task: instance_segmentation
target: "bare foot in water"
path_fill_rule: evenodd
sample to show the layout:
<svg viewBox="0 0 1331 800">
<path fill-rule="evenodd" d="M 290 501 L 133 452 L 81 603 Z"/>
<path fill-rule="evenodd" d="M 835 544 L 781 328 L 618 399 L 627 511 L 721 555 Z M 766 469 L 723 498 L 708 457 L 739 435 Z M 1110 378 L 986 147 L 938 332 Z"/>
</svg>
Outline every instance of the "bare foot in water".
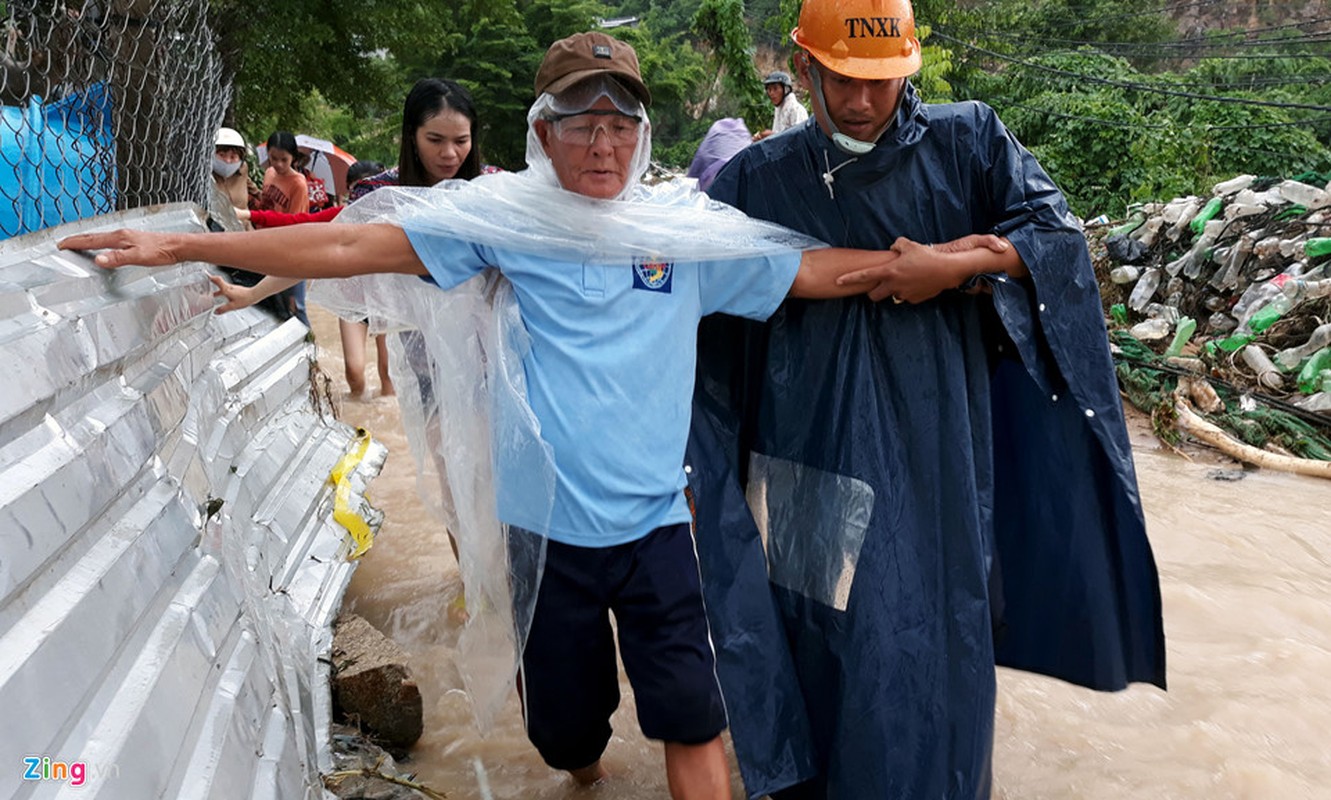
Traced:
<svg viewBox="0 0 1331 800">
<path fill-rule="evenodd" d="M 608 774 L 599 760 L 586 767 L 569 771 L 570 774 L 579 785 L 584 786 L 594 786 L 602 783 L 607 779 Z"/>
</svg>

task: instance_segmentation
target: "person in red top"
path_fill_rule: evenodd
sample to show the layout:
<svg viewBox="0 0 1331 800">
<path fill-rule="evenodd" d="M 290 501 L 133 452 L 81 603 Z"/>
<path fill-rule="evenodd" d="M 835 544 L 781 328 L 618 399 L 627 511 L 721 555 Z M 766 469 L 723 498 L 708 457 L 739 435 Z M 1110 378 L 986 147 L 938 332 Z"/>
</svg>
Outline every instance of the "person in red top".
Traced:
<svg viewBox="0 0 1331 800">
<path fill-rule="evenodd" d="M 255 228 L 270 227 L 275 227 L 312 222 L 331 222 L 345 206 L 331 206 L 321 210 L 302 213 L 288 213 L 277 211 L 241 211 L 237 214 L 239 219 L 250 222 Z"/>
<path fill-rule="evenodd" d="M 296 167 L 300 156 L 293 133 L 279 131 L 272 134 L 266 142 L 268 167 L 265 172 L 262 191 L 254 209 L 280 211 L 288 213 L 306 213 L 309 209 L 308 183 Z"/>
<path fill-rule="evenodd" d="M 339 319 L 339 332 L 343 350 L 345 375 L 352 396 L 362 396 L 365 391 L 366 344 L 368 329 L 367 323 Z M 274 293 L 290 287 L 291 281 L 266 277 L 254 286 L 232 284 L 217 276 L 209 276 L 218 289 L 217 294 L 226 298 L 227 302 L 217 308 L 216 313 L 222 313 L 255 304 Z M 255 228 L 276 227 L 313 222 L 331 222 L 341 211 L 344 206 L 331 206 L 322 210 L 302 213 L 258 210 L 237 212 L 239 217 L 250 222 Z M 381 334 L 375 337 L 377 356 L 377 366 L 381 396 L 393 396 L 395 392 L 388 368 L 388 355 L 385 337 Z M 383 171 L 383 165 L 375 161 L 358 161 L 349 168 L 347 178 L 353 186 L 362 178 Z"/>
<path fill-rule="evenodd" d="M 288 213 L 305 213 L 309 211 L 309 185 L 299 170 L 302 156 L 298 149 L 294 134 L 286 131 L 277 131 L 270 136 L 266 144 L 268 166 L 264 175 L 262 190 L 251 210 L 276 211 Z M 283 307 L 308 327 L 309 323 L 305 310 L 305 286 L 303 281 L 297 281 L 282 288 Z M 268 297 L 269 293 L 258 298 Z"/>
</svg>

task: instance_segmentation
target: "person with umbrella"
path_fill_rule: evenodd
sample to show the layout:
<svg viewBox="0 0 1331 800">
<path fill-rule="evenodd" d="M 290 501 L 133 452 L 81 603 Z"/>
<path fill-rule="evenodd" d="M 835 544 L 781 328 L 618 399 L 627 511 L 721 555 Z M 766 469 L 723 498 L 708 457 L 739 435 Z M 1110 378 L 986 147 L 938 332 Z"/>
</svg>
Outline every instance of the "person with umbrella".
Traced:
<svg viewBox="0 0 1331 800">
<path fill-rule="evenodd" d="M 320 180 L 324 186 L 328 195 L 328 206 L 335 204 L 340 205 L 345 202 L 349 187 L 356 182 L 349 175 L 350 168 L 358 162 L 355 156 L 330 141 L 305 134 L 297 134 L 295 138 L 298 148 L 306 157 L 304 168 L 307 178 L 314 177 Z"/>
</svg>

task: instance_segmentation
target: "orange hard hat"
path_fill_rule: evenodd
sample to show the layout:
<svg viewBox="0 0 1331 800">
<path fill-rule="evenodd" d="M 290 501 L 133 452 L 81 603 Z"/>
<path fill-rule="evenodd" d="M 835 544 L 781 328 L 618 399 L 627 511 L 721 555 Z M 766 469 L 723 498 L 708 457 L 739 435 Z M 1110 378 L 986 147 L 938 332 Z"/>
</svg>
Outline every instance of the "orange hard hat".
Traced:
<svg viewBox="0 0 1331 800">
<path fill-rule="evenodd" d="M 906 77 L 918 72 L 921 66 L 920 44 L 916 37 L 913 10 L 909 0 L 804 0 L 798 26 L 790 33 L 793 41 L 830 70 L 851 78 L 874 80 Z"/>
</svg>

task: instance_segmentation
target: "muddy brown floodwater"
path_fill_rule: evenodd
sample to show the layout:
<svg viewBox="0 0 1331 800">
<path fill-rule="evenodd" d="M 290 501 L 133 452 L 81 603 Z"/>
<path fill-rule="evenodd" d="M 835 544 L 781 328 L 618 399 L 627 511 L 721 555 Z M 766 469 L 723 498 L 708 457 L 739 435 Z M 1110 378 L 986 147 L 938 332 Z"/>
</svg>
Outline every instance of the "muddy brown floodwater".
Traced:
<svg viewBox="0 0 1331 800">
<path fill-rule="evenodd" d="M 1169 664 L 1169 692 L 1137 686 L 1120 693 L 1102 694 L 1023 673 L 1000 670 L 994 760 L 994 796 L 1003 800 L 1193 800 L 1331 798 L 1331 567 L 1331 482 L 1264 471 L 1250 471 L 1203 453 L 1191 461 L 1162 450 L 1149 435 L 1134 429 L 1133 444 L 1149 532 L 1161 574 Z M 525 739 L 515 698 L 486 738 L 476 733 L 451 655 L 459 630 L 447 612 L 461 585 L 442 525 L 430 519 L 415 494 L 412 462 L 392 398 L 347 399 L 336 323 L 317 307 L 311 311 L 323 365 L 340 393 L 342 419 L 367 428 L 392 451 L 384 472 L 371 486 L 371 497 L 388 515 L 379 538 L 355 574 L 345 603 L 405 647 L 425 701 L 425 733 L 407 765 L 425 783 L 455 799 L 542 800 L 594 797 L 633 800 L 668 797 L 659 746 L 638 735 L 629 686 L 621 680 L 625 701 L 614 718 L 615 734 L 605 758 L 614 779 L 598 789 L 578 789 L 543 764 Z M 377 381 L 372 366 L 365 371 L 372 389 Z"/>
</svg>

